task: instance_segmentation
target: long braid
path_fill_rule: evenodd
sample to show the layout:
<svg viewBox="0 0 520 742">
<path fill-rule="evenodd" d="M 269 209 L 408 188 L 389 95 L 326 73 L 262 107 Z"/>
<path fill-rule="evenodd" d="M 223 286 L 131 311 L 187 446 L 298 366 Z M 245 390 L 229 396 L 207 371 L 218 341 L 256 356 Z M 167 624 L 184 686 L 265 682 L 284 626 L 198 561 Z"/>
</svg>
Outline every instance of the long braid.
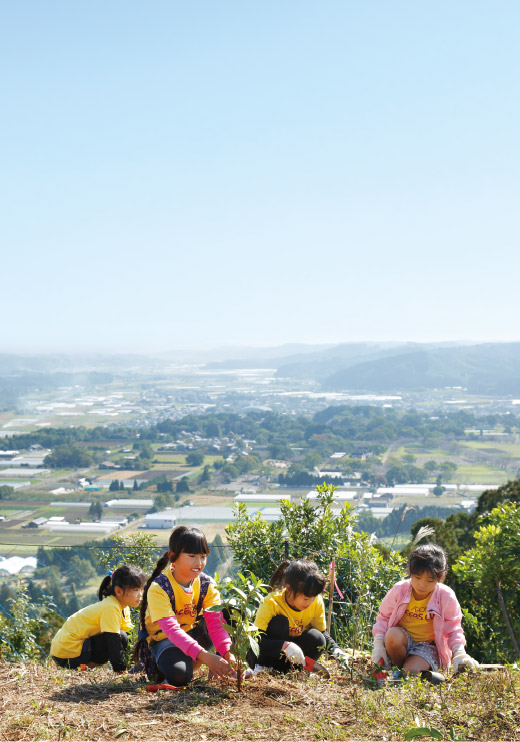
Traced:
<svg viewBox="0 0 520 742">
<path fill-rule="evenodd" d="M 159 559 L 153 571 L 144 588 L 140 611 L 140 628 L 145 626 L 145 617 L 147 606 L 147 595 L 149 587 L 157 576 L 163 572 L 169 562 L 169 553 L 167 550 Z M 135 662 L 139 662 L 139 652 L 143 642 L 148 641 L 145 639 L 139 639 L 134 647 L 133 658 Z"/>
</svg>

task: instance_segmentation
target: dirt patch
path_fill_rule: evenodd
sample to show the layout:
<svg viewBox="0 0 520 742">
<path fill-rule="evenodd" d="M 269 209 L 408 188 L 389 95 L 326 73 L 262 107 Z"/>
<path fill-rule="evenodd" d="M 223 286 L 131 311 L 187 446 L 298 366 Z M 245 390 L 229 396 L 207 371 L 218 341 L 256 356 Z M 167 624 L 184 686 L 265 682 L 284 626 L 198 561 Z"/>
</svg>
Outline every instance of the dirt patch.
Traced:
<svg viewBox="0 0 520 742">
<path fill-rule="evenodd" d="M 246 684 L 240 695 L 232 682 L 215 683 L 200 676 L 185 690 L 147 693 L 143 677 L 114 675 L 107 667 L 87 673 L 60 670 L 51 664 L 42 666 L 31 663 L 20 665 L 0 663 L 0 740 L 156 740 L 201 740 L 205 741 L 274 740 L 403 740 L 407 730 L 419 724 L 436 728 L 449 740 L 451 730 L 465 740 L 520 740 L 520 712 L 518 706 L 520 674 L 509 670 L 501 673 L 475 674 L 451 680 L 436 688 L 415 678 L 400 687 L 387 686 L 379 690 L 367 686 L 362 677 L 370 678 L 369 662 L 359 663 L 353 676 L 329 681 L 299 673 L 288 676 L 261 674 Z"/>
</svg>

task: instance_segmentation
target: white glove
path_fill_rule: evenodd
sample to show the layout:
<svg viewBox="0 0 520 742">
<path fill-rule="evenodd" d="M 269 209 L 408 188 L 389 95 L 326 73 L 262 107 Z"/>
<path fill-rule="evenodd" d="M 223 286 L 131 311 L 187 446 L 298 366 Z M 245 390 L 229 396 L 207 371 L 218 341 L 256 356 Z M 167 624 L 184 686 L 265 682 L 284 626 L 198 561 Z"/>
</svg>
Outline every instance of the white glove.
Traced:
<svg viewBox="0 0 520 742">
<path fill-rule="evenodd" d="M 391 667 L 391 663 L 385 647 L 384 638 L 376 638 L 374 642 L 372 654 L 372 659 L 375 665 L 379 665 L 382 658 L 383 660 L 383 667 L 388 669 Z"/>
<path fill-rule="evenodd" d="M 348 656 L 346 652 L 337 646 L 331 653 L 331 655 L 337 662 L 341 666 L 345 668 L 349 668 L 348 660 Z"/>
<path fill-rule="evenodd" d="M 453 668 L 453 673 L 456 674 L 462 670 L 476 667 L 480 664 L 469 655 L 465 651 L 464 647 L 460 646 L 456 646 L 454 650 L 452 658 Z"/>
<path fill-rule="evenodd" d="M 285 642 L 283 646 L 282 650 L 285 655 L 290 662 L 296 664 L 305 664 L 305 656 L 301 648 L 297 644 L 290 642 Z"/>
</svg>

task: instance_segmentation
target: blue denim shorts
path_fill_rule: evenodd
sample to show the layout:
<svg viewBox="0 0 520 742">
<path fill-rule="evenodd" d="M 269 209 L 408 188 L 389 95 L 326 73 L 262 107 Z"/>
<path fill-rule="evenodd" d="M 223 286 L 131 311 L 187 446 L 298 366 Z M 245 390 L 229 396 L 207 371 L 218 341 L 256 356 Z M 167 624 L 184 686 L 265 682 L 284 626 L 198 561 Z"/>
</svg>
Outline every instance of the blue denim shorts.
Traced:
<svg viewBox="0 0 520 742">
<path fill-rule="evenodd" d="M 403 627 L 399 626 L 399 627 L 405 634 L 408 640 L 407 647 L 407 655 L 413 655 L 420 656 L 428 662 L 432 671 L 437 672 L 440 665 L 438 651 L 435 642 L 416 642 L 411 636 Z"/>
<path fill-rule="evenodd" d="M 167 637 L 162 640 L 157 642 L 153 641 L 150 645 L 150 649 L 151 653 L 154 658 L 155 662 L 157 663 L 161 655 L 166 649 L 172 648 L 178 649 Z"/>
<path fill-rule="evenodd" d="M 202 620 L 195 625 L 191 630 L 187 632 L 188 636 L 196 640 L 204 649 L 208 650 L 213 646 L 207 630 L 205 620 Z M 164 651 L 170 648 L 178 649 L 179 648 L 167 638 L 165 638 L 159 641 L 152 641 L 150 644 L 150 650 L 156 664 Z"/>
</svg>

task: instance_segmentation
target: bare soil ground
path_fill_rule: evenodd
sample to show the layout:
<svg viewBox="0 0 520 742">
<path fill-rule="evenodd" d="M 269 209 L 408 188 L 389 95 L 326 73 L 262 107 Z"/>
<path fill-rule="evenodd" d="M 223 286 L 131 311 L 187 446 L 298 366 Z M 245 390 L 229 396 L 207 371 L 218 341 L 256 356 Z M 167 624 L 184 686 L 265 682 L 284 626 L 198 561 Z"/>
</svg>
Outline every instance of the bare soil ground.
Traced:
<svg viewBox="0 0 520 742">
<path fill-rule="evenodd" d="M 445 740 L 520 740 L 520 673 L 512 670 L 490 673 L 477 672 L 446 681 L 444 685 L 434 687 L 415 677 L 400 687 L 386 686 L 378 690 L 363 681 L 363 672 L 370 678 L 370 668 L 366 660 L 365 665 L 359 664 L 352 678 L 329 680 L 295 674 L 288 676 L 261 674 L 246 684 L 240 695 L 232 682 L 215 682 L 199 676 L 186 690 L 147 693 L 143 676 L 116 676 L 107 668 L 99 668 L 92 672 L 64 671 L 50 665 L 0 663 L 0 740 L 176 740 L 189 741 L 270 740 L 403 740 L 406 732 L 414 727 L 435 727 Z M 337 672 L 331 663 L 329 670 Z"/>
</svg>

